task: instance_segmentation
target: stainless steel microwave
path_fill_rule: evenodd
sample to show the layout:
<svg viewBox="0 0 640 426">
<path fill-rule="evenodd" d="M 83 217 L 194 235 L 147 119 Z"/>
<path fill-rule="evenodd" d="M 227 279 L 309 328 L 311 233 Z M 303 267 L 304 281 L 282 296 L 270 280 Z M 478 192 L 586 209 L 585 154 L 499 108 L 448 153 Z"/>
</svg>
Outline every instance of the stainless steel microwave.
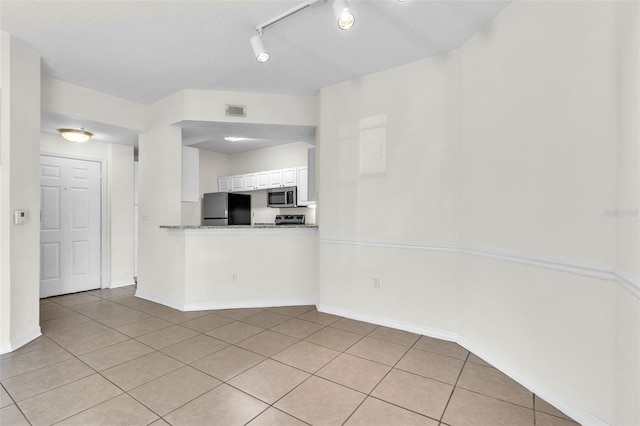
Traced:
<svg viewBox="0 0 640 426">
<path fill-rule="evenodd" d="M 294 187 L 287 187 L 275 188 L 267 189 L 267 206 L 277 208 L 297 207 L 297 187 L 293 186 Z"/>
</svg>

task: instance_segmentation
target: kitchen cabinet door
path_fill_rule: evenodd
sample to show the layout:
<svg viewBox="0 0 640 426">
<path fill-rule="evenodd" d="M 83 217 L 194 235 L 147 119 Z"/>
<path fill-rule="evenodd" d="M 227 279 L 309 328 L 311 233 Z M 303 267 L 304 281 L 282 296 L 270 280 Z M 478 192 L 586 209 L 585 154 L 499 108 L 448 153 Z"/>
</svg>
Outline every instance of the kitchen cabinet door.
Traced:
<svg viewBox="0 0 640 426">
<path fill-rule="evenodd" d="M 269 172 L 260 172 L 256 173 L 256 189 L 265 189 L 269 188 Z"/>
<path fill-rule="evenodd" d="M 273 170 L 268 172 L 268 186 L 269 188 L 273 188 L 282 187 L 283 185 L 283 178 L 282 169 L 278 169 L 280 170 Z"/>
<path fill-rule="evenodd" d="M 297 178 L 297 169 L 295 168 L 288 168 L 282 170 L 282 174 L 283 186 L 296 186 Z"/>
<path fill-rule="evenodd" d="M 219 177 L 218 180 L 218 191 L 221 192 L 231 192 L 230 177 L 226 176 L 228 177 Z"/>
<path fill-rule="evenodd" d="M 230 177 L 231 181 L 231 192 L 235 192 L 242 191 L 246 190 L 245 177 L 245 175 L 235 175 L 237 176 L 232 176 Z"/>
<path fill-rule="evenodd" d="M 297 170 L 297 204 L 300 206 L 305 206 L 310 204 L 308 194 L 308 167 L 298 167 Z"/>
<path fill-rule="evenodd" d="M 257 175 L 255 174 L 248 174 L 244 176 L 245 182 L 245 189 L 248 190 L 254 190 L 258 189 L 257 184 Z"/>
</svg>

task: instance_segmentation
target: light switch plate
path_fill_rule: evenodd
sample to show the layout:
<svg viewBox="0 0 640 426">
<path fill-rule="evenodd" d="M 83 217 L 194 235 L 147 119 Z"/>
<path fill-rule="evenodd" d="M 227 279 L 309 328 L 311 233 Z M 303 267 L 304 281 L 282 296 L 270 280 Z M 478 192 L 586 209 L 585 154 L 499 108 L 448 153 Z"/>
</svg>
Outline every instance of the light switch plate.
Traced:
<svg viewBox="0 0 640 426">
<path fill-rule="evenodd" d="M 27 219 L 27 212 L 24 210 L 15 210 L 14 213 L 14 223 L 17 225 L 21 225 L 26 223 Z"/>
</svg>

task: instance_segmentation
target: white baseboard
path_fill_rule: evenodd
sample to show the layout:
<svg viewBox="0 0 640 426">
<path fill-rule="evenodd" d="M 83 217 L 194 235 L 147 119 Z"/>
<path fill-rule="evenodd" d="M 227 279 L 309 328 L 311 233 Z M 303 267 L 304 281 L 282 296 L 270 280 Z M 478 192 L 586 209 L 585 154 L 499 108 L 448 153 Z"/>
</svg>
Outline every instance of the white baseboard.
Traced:
<svg viewBox="0 0 640 426">
<path fill-rule="evenodd" d="M 489 351 L 460 335 L 445 330 L 430 328 L 415 324 L 393 320 L 386 318 L 347 310 L 340 308 L 324 305 L 318 305 L 319 311 L 357 320 L 371 323 L 457 343 L 466 349 L 483 359 L 502 372 L 581 424 L 593 426 L 610 426 L 607 422 L 567 400 L 563 399 L 553 392 L 549 391 L 547 387 L 537 379 L 529 375 L 525 372 L 500 358 L 496 357 Z"/>
<path fill-rule="evenodd" d="M 0 355 L 11 352 L 18 349 L 42 335 L 41 330 L 39 325 L 35 330 L 7 343 L 3 344 L 0 348 Z"/>
<path fill-rule="evenodd" d="M 125 280 L 114 282 L 109 283 L 109 284 L 108 288 L 113 289 L 132 285 L 136 284 L 133 278 L 129 279 L 131 280 Z"/>
<path fill-rule="evenodd" d="M 135 295 L 137 297 L 150 301 L 157 303 L 179 310 L 184 310 L 182 305 L 169 300 L 145 292 L 137 289 Z"/>
<path fill-rule="evenodd" d="M 299 299 L 273 299 L 257 300 L 237 301 L 229 303 L 206 303 L 202 304 L 196 303 L 186 303 L 183 310 L 187 311 L 212 310 L 226 309 L 249 308 L 270 307 L 289 306 L 312 305 L 316 305 L 316 300 L 309 298 L 301 298 Z"/>
</svg>

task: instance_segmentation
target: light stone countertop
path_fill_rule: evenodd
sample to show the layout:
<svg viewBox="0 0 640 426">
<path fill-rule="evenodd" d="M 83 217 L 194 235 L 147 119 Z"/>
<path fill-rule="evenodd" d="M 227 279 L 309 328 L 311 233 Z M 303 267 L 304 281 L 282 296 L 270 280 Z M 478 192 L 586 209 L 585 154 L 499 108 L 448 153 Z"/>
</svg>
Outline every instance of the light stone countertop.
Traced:
<svg viewBox="0 0 640 426">
<path fill-rule="evenodd" d="M 297 224 L 286 224 L 282 225 L 268 224 L 255 224 L 253 225 L 227 225 L 209 226 L 187 225 L 161 225 L 160 229 L 181 230 L 216 229 L 216 230 L 231 229 L 287 229 L 294 228 L 309 229 L 318 228 L 318 225 L 312 224 L 299 225 Z"/>
</svg>

